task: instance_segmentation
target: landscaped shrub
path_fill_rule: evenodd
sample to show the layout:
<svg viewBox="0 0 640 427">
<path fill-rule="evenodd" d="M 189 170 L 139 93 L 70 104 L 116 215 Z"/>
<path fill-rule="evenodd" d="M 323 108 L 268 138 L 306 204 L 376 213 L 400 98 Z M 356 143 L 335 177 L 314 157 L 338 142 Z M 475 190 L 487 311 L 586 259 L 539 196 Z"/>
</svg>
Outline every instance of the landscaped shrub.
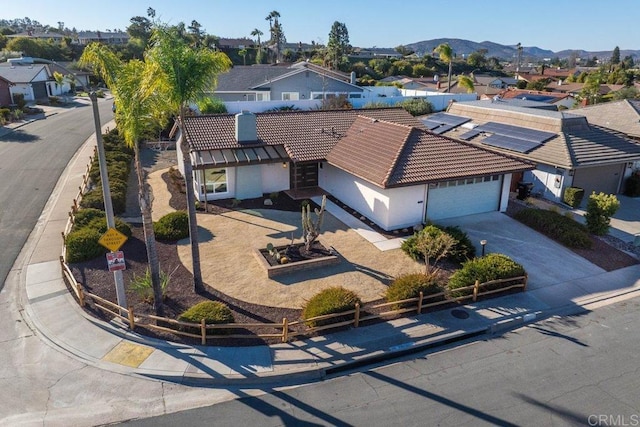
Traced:
<svg viewBox="0 0 640 427">
<path fill-rule="evenodd" d="M 107 252 L 107 249 L 100 245 L 98 242 L 102 234 L 98 230 L 88 227 L 83 227 L 68 234 L 65 239 L 66 251 L 66 259 L 68 263 L 73 263 L 85 261 L 93 259 Z"/>
<path fill-rule="evenodd" d="M 625 180 L 624 194 L 629 197 L 640 197 L 640 173 L 635 173 Z"/>
<path fill-rule="evenodd" d="M 564 202 L 573 208 L 579 207 L 583 199 L 584 195 L 584 189 L 577 187 L 569 187 L 565 189 L 563 198 Z"/>
<path fill-rule="evenodd" d="M 422 291 L 424 296 L 431 295 L 442 292 L 443 288 L 441 281 L 438 276 L 433 274 L 429 275 L 422 273 L 409 273 L 397 277 L 388 287 L 385 294 L 385 301 L 390 302 L 399 301 L 412 298 L 417 298 Z M 396 309 L 411 305 L 417 305 L 414 303 L 408 304 L 401 304 L 392 307 Z M 429 300 L 430 303 L 436 300 Z"/>
<path fill-rule="evenodd" d="M 154 298 L 150 268 L 146 268 L 145 275 L 142 276 L 134 274 L 133 278 L 129 284 L 129 288 L 140 296 L 146 303 L 152 303 Z M 166 297 L 166 293 L 170 280 L 170 275 L 160 270 L 160 284 L 163 298 Z"/>
<path fill-rule="evenodd" d="M 99 233 L 104 234 L 108 229 L 107 225 L 106 216 L 101 218 L 95 218 L 90 221 L 86 226 L 97 230 Z M 116 229 L 127 237 L 131 237 L 132 231 L 130 225 L 126 222 L 119 218 L 114 218 L 115 226 Z"/>
<path fill-rule="evenodd" d="M 525 208 L 515 214 L 514 218 L 526 225 L 568 247 L 577 248 L 591 248 L 592 242 L 585 226 L 568 217 L 556 212 L 542 209 L 530 208 Z"/>
<path fill-rule="evenodd" d="M 468 236 L 463 230 L 456 226 L 450 226 L 444 227 L 436 225 L 432 225 L 435 227 L 446 233 L 455 239 L 456 243 L 449 250 L 446 259 L 457 262 L 462 262 L 475 256 L 476 250 Z M 424 261 L 423 255 L 416 245 L 419 235 L 429 231 L 424 231 L 429 227 L 425 227 L 425 229 L 421 230 L 405 240 L 401 246 L 402 250 L 413 259 L 417 261 Z"/>
<path fill-rule="evenodd" d="M 77 211 L 74 216 L 74 229 L 78 229 L 85 226 L 95 218 L 105 218 L 106 214 L 103 210 L 92 208 L 85 208 Z"/>
<path fill-rule="evenodd" d="M 397 104 L 402 107 L 413 116 L 419 116 L 432 113 L 434 110 L 433 106 L 430 102 L 423 98 L 416 98 L 407 100 Z"/>
<path fill-rule="evenodd" d="M 120 214 L 124 212 L 126 208 L 126 184 L 123 185 L 121 181 L 115 181 L 114 184 L 110 183 L 110 190 L 113 210 L 115 214 Z M 96 187 L 83 195 L 79 205 L 83 208 L 93 208 L 101 210 L 104 210 L 104 200 L 100 183 Z"/>
<path fill-rule="evenodd" d="M 11 110 L 8 108 L 0 108 L 0 117 L 4 118 L 5 120 L 9 120 L 11 116 Z"/>
<path fill-rule="evenodd" d="M 234 318 L 232 312 L 224 303 L 217 301 L 203 301 L 193 306 L 181 314 L 177 319 L 181 321 L 193 323 L 200 323 L 203 318 L 207 324 L 217 324 L 234 323 Z"/>
<path fill-rule="evenodd" d="M 526 273 L 522 266 L 505 255 L 493 253 L 480 258 L 476 258 L 464 262 L 461 269 L 457 271 L 451 276 L 447 285 L 449 293 L 452 297 L 458 297 L 471 294 L 473 290 L 459 290 L 457 289 L 474 285 L 476 280 L 482 283 L 494 280 L 524 276 Z M 496 289 L 500 287 L 508 286 L 509 282 L 493 285 L 492 286 L 484 287 L 483 290 Z"/>
<path fill-rule="evenodd" d="M 441 229 L 454 238 L 456 242 L 449 252 L 447 259 L 461 263 L 476 256 L 476 249 L 466 232 L 465 232 L 457 226 L 448 226 Z"/>
<path fill-rule="evenodd" d="M 598 235 L 604 235 L 608 232 L 611 216 L 616 213 L 620 206 L 620 204 L 617 198 L 614 194 L 609 194 L 601 193 L 597 194 L 593 192 L 588 201 L 585 217 L 587 229 L 592 233 Z"/>
<path fill-rule="evenodd" d="M 176 211 L 165 215 L 153 224 L 154 233 L 157 240 L 172 241 L 183 239 L 189 236 L 189 230 L 188 215 L 186 211 Z"/>
<path fill-rule="evenodd" d="M 360 298 L 353 292 L 342 287 L 332 287 L 323 290 L 314 296 L 307 302 L 303 308 L 302 317 L 305 320 L 319 316 L 330 314 L 339 313 L 351 310 L 355 308 L 356 303 L 361 303 Z M 323 321 L 311 321 L 307 322 L 307 326 L 314 327 L 329 323 L 334 323 L 337 319 L 331 319 Z"/>
</svg>

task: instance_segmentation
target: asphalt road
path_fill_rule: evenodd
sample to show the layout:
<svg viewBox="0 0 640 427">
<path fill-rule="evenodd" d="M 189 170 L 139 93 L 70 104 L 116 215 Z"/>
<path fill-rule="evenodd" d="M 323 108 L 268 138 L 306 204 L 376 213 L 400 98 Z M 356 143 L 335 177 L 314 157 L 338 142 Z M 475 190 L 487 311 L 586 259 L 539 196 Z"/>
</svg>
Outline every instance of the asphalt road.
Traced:
<svg viewBox="0 0 640 427">
<path fill-rule="evenodd" d="M 406 426 L 555 425 L 640 425 L 640 355 L 638 351 L 640 311 L 640 297 L 579 315 L 549 319 L 504 335 L 432 354 L 422 355 L 400 363 L 288 390 L 274 390 L 261 397 L 248 397 L 204 408 L 124 423 L 128 426 L 250 426 Z"/>
<path fill-rule="evenodd" d="M 4 285 L 7 275 L 36 223 L 60 176 L 69 161 L 77 150 L 95 130 L 91 104 L 77 104 L 75 108 L 71 107 L 57 109 L 58 113 L 41 120 L 34 121 L 0 138 L 0 240 L 2 248 L 0 252 L 0 290 Z M 111 100 L 98 99 L 102 125 L 113 119 Z"/>
</svg>

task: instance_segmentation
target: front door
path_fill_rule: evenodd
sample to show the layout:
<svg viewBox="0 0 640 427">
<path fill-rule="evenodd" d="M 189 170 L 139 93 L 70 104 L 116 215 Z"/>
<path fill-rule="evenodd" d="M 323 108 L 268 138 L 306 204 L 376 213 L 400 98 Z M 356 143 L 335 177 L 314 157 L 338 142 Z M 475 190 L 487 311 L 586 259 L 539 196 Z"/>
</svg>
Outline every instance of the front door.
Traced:
<svg viewBox="0 0 640 427">
<path fill-rule="evenodd" d="M 290 169 L 290 188 L 295 189 L 299 189 L 313 187 L 318 187 L 318 162 L 310 162 L 308 163 L 293 163 Z"/>
</svg>

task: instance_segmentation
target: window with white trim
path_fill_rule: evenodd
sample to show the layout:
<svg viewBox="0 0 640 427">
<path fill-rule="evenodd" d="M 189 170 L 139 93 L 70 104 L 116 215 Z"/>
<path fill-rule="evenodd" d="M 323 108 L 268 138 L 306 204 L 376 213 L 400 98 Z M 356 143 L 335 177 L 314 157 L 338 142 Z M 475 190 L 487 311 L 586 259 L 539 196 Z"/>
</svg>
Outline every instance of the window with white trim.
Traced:
<svg viewBox="0 0 640 427">
<path fill-rule="evenodd" d="M 228 191 L 227 178 L 227 168 L 217 168 L 215 169 L 206 169 L 203 171 L 204 179 L 204 185 L 206 189 L 207 194 L 212 194 L 225 193 Z"/>
<path fill-rule="evenodd" d="M 283 101 L 287 100 L 286 101 L 292 100 L 290 101 L 299 100 L 299 93 L 297 92 L 282 92 L 282 99 Z"/>
</svg>

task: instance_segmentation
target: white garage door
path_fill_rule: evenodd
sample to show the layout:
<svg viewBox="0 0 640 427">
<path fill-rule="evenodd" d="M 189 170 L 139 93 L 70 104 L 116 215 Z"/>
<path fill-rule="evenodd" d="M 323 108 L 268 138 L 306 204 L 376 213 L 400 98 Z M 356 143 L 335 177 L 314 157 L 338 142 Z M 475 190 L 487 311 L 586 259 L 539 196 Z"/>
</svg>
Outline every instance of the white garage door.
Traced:
<svg viewBox="0 0 640 427">
<path fill-rule="evenodd" d="M 427 220 L 436 220 L 480 213 L 495 211 L 499 209 L 501 190 L 502 176 L 495 175 L 491 177 L 489 177 L 452 181 L 431 185 L 428 192 L 427 207 Z"/>
</svg>

